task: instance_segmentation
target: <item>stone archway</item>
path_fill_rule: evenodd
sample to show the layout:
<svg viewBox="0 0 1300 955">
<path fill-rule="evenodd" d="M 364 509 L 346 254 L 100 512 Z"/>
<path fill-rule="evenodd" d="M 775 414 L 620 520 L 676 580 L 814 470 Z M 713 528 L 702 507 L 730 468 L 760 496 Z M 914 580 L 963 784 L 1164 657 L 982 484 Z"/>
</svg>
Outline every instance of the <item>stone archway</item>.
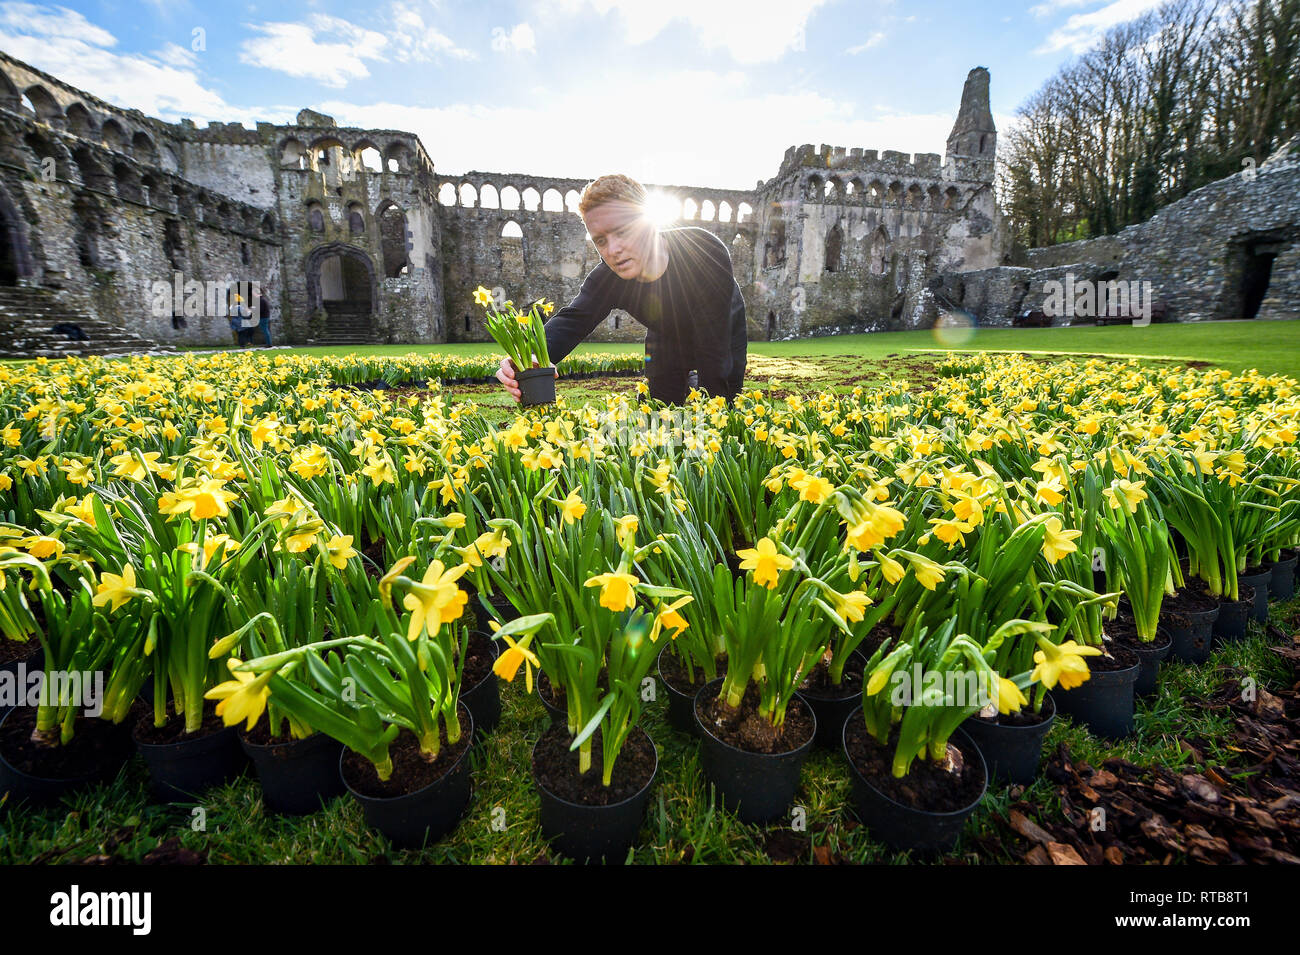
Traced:
<svg viewBox="0 0 1300 955">
<path fill-rule="evenodd" d="M 17 284 L 19 279 L 31 277 L 35 272 L 27 235 L 26 224 L 17 206 L 13 201 L 6 187 L 0 182 L 0 285 L 12 286 Z"/>
<path fill-rule="evenodd" d="M 363 249 L 343 243 L 329 243 L 316 248 L 307 256 L 305 267 L 309 308 L 313 314 L 323 310 L 327 316 L 325 333 L 328 340 L 342 343 L 374 341 L 376 337 L 375 319 L 379 303 L 377 278 L 373 262 Z"/>
</svg>

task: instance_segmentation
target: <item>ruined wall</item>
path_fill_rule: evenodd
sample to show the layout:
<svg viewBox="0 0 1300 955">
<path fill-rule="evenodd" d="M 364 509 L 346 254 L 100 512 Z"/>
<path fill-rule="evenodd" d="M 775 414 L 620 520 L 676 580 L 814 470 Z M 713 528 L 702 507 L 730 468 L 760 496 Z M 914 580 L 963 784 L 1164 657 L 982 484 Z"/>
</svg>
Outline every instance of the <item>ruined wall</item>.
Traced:
<svg viewBox="0 0 1300 955">
<path fill-rule="evenodd" d="M 1169 321 L 1194 321 L 1248 317 L 1248 275 L 1268 283 L 1254 317 L 1265 319 L 1300 318 L 1300 140 L 1297 136 L 1255 171 L 1234 175 L 1208 185 L 1167 206 L 1148 221 L 1128 227 L 1116 235 L 1026 251 L 1026 269 L 990 269 L 963 275 L 965 298 L 957 303 L 974 314 L 982 325 L 1008 325 L 1022 312 L 1043 307 L 1047 282 L 1102 282 L 1149 283 L 1156 301 L 1167 305 Z M 1055 324 L 1068 324 L 1070 316 L 1056 316 Z M 1271 258 L 1271 269 L 1261 265 Z"/>
<path fill-rule="evenodd" d="M 160 343 L 229 344 L 230 330 L 225 318 L 188 316 L 179 321 L 154 315 L 154 282 L 172 283 L 176 270 L 188 281 L 234 281 L 279 276 L 280 260 L 274 217 L 260 207 L 212 191 L 186 176 L 184 130 L 110 105 L 0 53 L 0 174 L 4 183 L 0 207 L 5 229 L 21 250 L 15 282 L 50 291 L 69 321 L 84 317 Z"/>
</svg>

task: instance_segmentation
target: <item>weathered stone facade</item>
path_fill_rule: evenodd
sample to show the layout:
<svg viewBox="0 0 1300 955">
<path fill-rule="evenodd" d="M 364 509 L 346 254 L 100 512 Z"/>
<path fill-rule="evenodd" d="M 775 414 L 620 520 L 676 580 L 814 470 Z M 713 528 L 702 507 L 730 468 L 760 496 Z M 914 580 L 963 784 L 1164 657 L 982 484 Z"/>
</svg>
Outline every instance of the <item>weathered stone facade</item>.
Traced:
<svg viewBox="0 0 1300 955">
<path fill-rule="evenodd" d="M 292 125 L 172 124 L 115 107 L 0 52 L 0 283 L 17 287 L 0 309 L 0 324 L 40 292 L 40 322 L 49 318 L 51 303 L 99 330 L 116 325 L 122 342 L 225 345 L 232 337 L 225 317 L 157 314 L 155 283 L 256 281 L 272 303 L 272 334 L 280 342 L 338 341 L 419 342 L 487 340 L 472 290 L 499 286 L 515 301 L 570 299 L 598 260 L 575 208 L 584 181 L 504 173 L 439 174 L 416 136 L 403 131 L 339 128 L 330 117 L 304 109 Z M 988 106 L 988 72 L 971 71 L 945 156 L 812 146 L 790 147 L 775 177 L 749 191 L 646 184 L 681 203 L 681 224 L 707 227 L 727 242 L 748 308 L 751 338 L 777 338 L 840 331 L 911 327 L 933 318 L 928 284 L 940 273 L 986 268 L 1002 261 L 1003 238 L 992 186 L 996 133 Z M 592 337 L 598 340 L 640 340 L 644 330 L 627 316 L 614 312 Z"/>
<path fill-rule="evenodd" d="M 1148 221 L 1123 229 L 1118 235 L 1029 250 L 1016 267 L 990 269 L 937 279 L 932 285 L 983 325 L 1010 325 L 1019 314 L 1044 308 L 1049 283 L 1149 283 L 1155 299 L 1167 307 L 1167 320 L 1180 321 L 1251 318 L 1270 319 L 1300 318 L 1300 137 L 1295 137 L 1259 167 L 1210 184 L 1165 207 Z M 1053 324 L 1070 324 L 1071 315 L 1055 314 Z"/>
</svg>

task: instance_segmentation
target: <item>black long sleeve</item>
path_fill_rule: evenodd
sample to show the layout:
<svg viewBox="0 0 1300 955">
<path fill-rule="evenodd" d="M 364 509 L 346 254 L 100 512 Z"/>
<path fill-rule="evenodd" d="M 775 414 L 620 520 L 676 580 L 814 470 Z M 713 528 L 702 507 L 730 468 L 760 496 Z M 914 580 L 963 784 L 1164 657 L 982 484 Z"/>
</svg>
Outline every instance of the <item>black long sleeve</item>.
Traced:
<svg viewBox="0 0 1300 955">
<path fill-rule="evenodd" d="M 720 240 L 702 243 L 704 253 L 714 265 L 708 278 L 704 306 L 695 316 L 692 330 L 699 385 L 711 395 L 731 397 L 729 381 L 733 367 L 732 341 L 733 293 L 736 289 L 729 251 Z"/>
<path fill-rule="evenodd" d="M 553 314 L 543 325 L 551 364 L 557 365 L 603 321 L 615 306 L 617 295 L 615 284 L 621 280 L 602 261 L 585 279 L 576 297 Z"/>
</svg>

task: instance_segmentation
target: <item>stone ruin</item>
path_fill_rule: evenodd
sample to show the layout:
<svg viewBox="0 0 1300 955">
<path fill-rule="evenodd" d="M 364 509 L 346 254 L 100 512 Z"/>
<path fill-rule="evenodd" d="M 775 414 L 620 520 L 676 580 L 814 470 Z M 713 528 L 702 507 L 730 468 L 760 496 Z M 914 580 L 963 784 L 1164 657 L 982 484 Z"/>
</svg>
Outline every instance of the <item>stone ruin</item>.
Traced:
<svg viewBox="0 0 1300 955">
<path fill-rule="evenodd" d="M 232 282 L 254 282 L 270 304 L 275 343 L 428 343 L 489 340 L 472 293 L 477 286 L 499 287 L 514 301 L 569 301 L 598 259 L 575 208 L 584 180 L 495 172 L 441 173 L 412 132 L 339 127 L 330 116 L 302 109 L 293 125 L 167 122 L 112 105 L 0 52 L 0 354 L 26 356 L 232 344 L 220 291 Z M 951 309 L 965 309 L 986 324 L 1009 324 L 1033 299 L 1039 276 L 1071 258 L 1104 259 L 1110 271 L 1159 270 L 1183 318 L 1217 317 L 1232 305 L 1223 289 L 1258 271 L 1261 256 L 1294 269 L 1297 190 L 1291 165 L 1258 170 L 1258 183 L 1290 182 L 1289 203 L 1189 197 L 1142 226 L 1080 249 L 1031 250 L 1028 261 L 1012 266 L 993 187 L 997 132 L 989 109 L 987 69 L 970 71 L 945 156 L 810 145 L 788 148 L 775 176 L 747 191 L 646 184 L 682 203 L 679 224 L 705 227 L 727 242 L 746 302 L 752 340 L 926 326 Z M 1180 230 L 1203 230 L 1207 255 L 1221 230 L 1204 228 L 1205 217 L 1235 221 L 1218 273 L 1182 259 Z M 594 340 L 640 341 L 643 327 L 615 310 L 597 329 Z M 1295 289 L 1265 300 L 1268 309 L 1295 308 Z M 208 292 L 202 309 L 187 292 L 191 287 Z"/>
</svg>

